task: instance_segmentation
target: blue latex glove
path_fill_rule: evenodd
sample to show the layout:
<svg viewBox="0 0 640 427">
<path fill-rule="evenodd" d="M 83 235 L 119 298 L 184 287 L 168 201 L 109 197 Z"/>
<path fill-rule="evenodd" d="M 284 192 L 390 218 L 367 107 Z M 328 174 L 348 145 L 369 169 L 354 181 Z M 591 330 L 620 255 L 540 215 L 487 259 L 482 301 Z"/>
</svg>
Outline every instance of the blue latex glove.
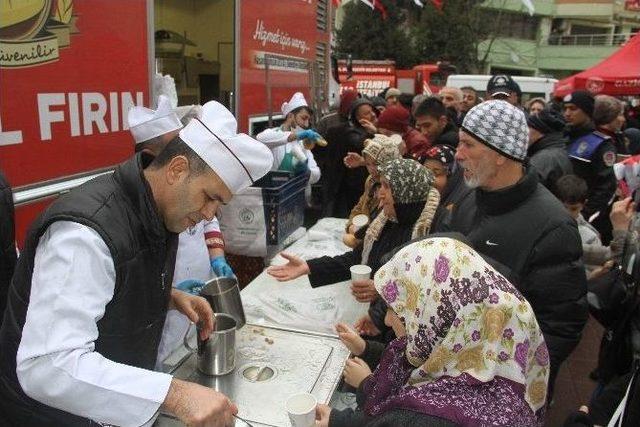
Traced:
<svg viewBox="0 0 640 427">
<path fill-rule="evenodd" d="M 199 280 L 191 279 L 187 279 L 177 284 L 175 287 L 180 290 L 189 293 L 193 295 L 198 295 L 202 289 L 204 287 L 205 283 Z"/>
<path fill-rule="evenodd" d="M 294 168 L 293 172 L 296 176 L 304 173 L 309 169 L 308 164 L 308 159 L 303 162 L 298 162 L 294 167 Z"/>
<path fill-rule="evenodd" d="M 211 267 L 213 271 L 217 277 L 233 277 L 234 273 L 232 269 L 227 262 L 225 256 L 219 256 L 210 260 Z"/>
<path fill-rule="evenodd" d="M 299 132 L 297 130 L 296 134 L 298 140 L 308 139 L 313 140 L 319 139 L 322 137 L 315 130 L 311 129 L 307 129 Z"/>
</svg>

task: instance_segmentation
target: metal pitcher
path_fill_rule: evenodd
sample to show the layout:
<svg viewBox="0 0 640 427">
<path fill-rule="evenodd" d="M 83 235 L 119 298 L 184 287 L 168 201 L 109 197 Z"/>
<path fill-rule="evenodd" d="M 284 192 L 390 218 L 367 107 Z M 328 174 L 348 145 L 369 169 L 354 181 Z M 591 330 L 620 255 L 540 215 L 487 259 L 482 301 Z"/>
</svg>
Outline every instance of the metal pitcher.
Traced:
<svg viewBox="0 0 640 427">
<path fill-rule="evenodd" d="M 238 282 L 236 278 L 222 277 L 218 277 L 210 280 L 206 282 L 199 295 L 207 299 L 215 313 L 225 313 L 235 317 L 237 324 L 237 329 L 242 328 L 246 322 L 245 314 L 243 309 Z"/>
<path fill-rule="evenodd" d="M 214 328 L 207 339 L 202 340 L 200 336 L 200 324 L 198 324 L 197 343 L 197 349 L 190 346 L 188 338 L 191 327 L 190 327 L 184 337 L 184 345 L 191 353 L 197 353 L 197 364 L 198 370 L 206 375 L 217 376 L 228 374 L 235 368 L 235 336 L 237 323 L 234 317 L 223 313 L 218 313 L 214 315 Z"/>
</svg>

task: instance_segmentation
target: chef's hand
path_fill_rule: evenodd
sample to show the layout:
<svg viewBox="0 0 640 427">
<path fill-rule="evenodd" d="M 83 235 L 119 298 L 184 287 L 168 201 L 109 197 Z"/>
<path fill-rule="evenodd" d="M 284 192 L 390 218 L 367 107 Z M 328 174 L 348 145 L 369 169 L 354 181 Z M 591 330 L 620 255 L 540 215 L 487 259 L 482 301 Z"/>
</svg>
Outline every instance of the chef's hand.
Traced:
<svg viewBox="0 0 640 427">
<path fill-rule="evenodd" d="M 328 427 L 329 425 L 330 414 L 332 409 L 330 406 L 323 404 L 318 404 L 316 407 L 316 427 Z"/>
<path fill-rule="evenodd" d="M 267 269 L 267 273 L 279 281 L 288 281 L 310 273 L 310 271 L 307 263 L 301 258 L 283 252 L 279 255 L 288 260 L 287 264 L 279 266 L 272 266 Z"/>
<path fill-rule="evenodd" d="M 342 342 L 349 350 L 353 355 L 357 356 L 361 356 L 365 350 L 366 346 L 366 342 L 358 334 L 358 333 L 345 323 L 338 323 L 335 327 L 339 337 Z"/>
<path fill-rule="evenodd" d="M 375 287 L 373 279 L 366 279 L 364 280 L 357 280 L 352 282 L 351 286 L 351 290 L 352 294 L 358 302 L 372 302 L 378 297 L 378 293 Z"/>
<path fill-rule="evenodd" d="M 208 301 L 202 297 L 190 295 L 182 291 L 172 288 L 170 308 L 174 308 L 187 317 L 194 323 L 199 323 L 200 338 L 205 341 L 213 330 L 214 324 L 214 317 L 212 308 Z"/>
<path fill-rule="evenodd" d="M 199 280 L 191 279 L 187 279 L 177 284 L 175 287 L 181 291 L 189 293 L 193 295 L 199 295 L 200 291 L 204 286 L 204 282 Z"/>
<path fill-rule="evenodd" d="M 318 134 L 315 130 L 311 129 L 305 129 L 307 130 L 300 131 L 296 131 L 296 138 L 299 140 L 307 139 L 316 140 L 321 138 L 320 134 Z"/>
<path fill-rule="evenodd" d="M 231 427 L 235 425 L 235 420 L 234 415 L 238 413 L 238 409 L 236 405 L 229 400 L 225 395 L 207 387 L 173 378 L 168 392 L 162 407 L 175 416 L 185 424 L 190 427 Z"/>
<path fill-rule="evenodd" d="M 210 264 L 213 271 L 217 277 L 233 277 L 234 273 L 232 269 L 226 260 L 226 259 L 223 255 L 215 257 L 210 260 Z"/>
<path fill-rule="evenodd" d="M 355 358 L 347 360 L 343 373 L 344 378 L 346 383 L 354 387 L 354 388 L 358 388 L 362 381 L 372 374 L 371 370 L 366 362 L 356 356 Z"/>
<path fill-rule="evenodd" d="M 380 335 L 381 332 L 376 326 L 373 322 L 370 316 L 366 314 L 357 321 L 354 326 L 355 329 L 359 334 L 369 336 L 375 336 Z"/>
</svg>

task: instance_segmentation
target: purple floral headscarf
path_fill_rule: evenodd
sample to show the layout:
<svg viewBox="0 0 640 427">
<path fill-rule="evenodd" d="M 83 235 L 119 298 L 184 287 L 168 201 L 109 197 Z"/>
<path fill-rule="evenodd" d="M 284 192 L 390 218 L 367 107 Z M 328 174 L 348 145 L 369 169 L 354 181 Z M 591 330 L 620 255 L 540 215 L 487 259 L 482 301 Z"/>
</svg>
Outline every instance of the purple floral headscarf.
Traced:
<svg viewBox="0 0 640 427">
<path fill-rule="evenodd" d="M 407 335 L 393 341 L 386 350 L 376 371 L 363 385 L 367 397 L 364 407 L 365 413 L 375 416 L 396 408 L 403 408 L 447 419 L 464 426 L 490 425 L 513 426 L 533 426 L 542 424 L 548 379 L 549 361 L 548 351 L 530 305 L 511 284 L 468 246 L 450 238 L 431 238 L 407 246 L 377 272 L 374 282 L 380 295 L 405 323 Z"/>
</svg>

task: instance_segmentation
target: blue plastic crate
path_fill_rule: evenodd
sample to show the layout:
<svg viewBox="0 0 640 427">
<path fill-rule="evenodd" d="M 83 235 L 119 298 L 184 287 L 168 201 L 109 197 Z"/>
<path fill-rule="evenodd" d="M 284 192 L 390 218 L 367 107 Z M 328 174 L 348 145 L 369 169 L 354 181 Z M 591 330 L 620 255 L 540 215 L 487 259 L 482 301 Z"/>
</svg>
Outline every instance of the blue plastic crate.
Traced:
<svg viewBox="0 0 640 427">
<path fill-rule="evenodd" d="M 293 177 L 291 173 L 280 171 L 272 171 L 253 185 L 262 189 L 266 230 L 266 246 L 275 246 L 282 242 L 304 223 L 305 199 L 305 189 L 310 176 L 309 172 Z"/>
</svg>

